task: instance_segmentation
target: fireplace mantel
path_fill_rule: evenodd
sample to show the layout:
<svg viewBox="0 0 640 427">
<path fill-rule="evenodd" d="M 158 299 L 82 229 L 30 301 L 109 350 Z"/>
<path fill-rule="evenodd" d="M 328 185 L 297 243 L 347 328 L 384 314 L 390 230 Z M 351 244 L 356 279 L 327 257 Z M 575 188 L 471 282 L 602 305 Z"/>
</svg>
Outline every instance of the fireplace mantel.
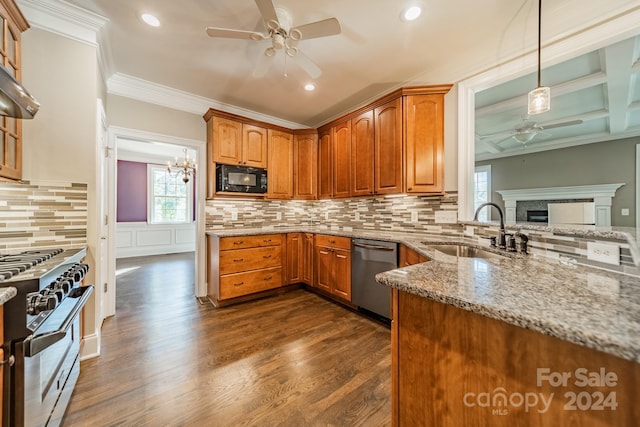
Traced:
<svg viewBox="0 0 640 427">
<path fill-rule="evenodd" d="M 516 220 L 516 205 L 518 201 L 545 200 L 594 199 L 595 206 L 596 226 L 611 226 L 611 212 L 612 200 L 617 190 L 625 184 L 621 183 L 611 184 L 587 185 L 575 186 L 502 190 L 495 191 L 501 195 L 505 203 L 505 222 L 508 224 L 515 224 Z"/>
</svg>

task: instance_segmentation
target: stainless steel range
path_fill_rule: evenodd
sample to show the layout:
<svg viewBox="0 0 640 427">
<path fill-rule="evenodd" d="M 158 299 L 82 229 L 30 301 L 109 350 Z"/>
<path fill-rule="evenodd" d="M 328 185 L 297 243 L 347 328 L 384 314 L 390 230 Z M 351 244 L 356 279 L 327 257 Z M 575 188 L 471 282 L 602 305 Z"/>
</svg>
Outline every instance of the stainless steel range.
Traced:
<svg viewBox="0 0 640 427">
<path fill-rule="evenodd" d="M 93 286 L 81 286 L 89 267 L 81 262 L 86 255 L 86 249 L 63 250 L 53 249 L 49 250 L 30 251 L 8 255 L 0 255 L 0 287 L 11 286 L 17 288 L 17 296 L 4 304 L 4 338 L 5 364 L 11 367 L 5 370 L 3 389 L 3 426 L 21 427 L 44 426 L 51 427 L 60 425 L 79 374 L 80 324 L 80 312 L 93 291 Z"/>
</svg>

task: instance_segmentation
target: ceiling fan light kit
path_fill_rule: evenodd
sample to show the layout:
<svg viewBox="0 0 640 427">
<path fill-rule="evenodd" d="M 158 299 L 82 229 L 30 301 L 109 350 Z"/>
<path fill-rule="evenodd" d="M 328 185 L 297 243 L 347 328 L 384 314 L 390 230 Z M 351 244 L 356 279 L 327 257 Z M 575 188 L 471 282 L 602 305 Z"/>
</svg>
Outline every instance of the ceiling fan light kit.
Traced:
<svg viewBox="0 0 640 427">
<path fill-rule="evenodd" d="M 550 88 L 541 86 L 541 28 L 542 6 L 542 0 L 539 0 L 538 17 L 538 44 L 537 77 L 537 88 L 529 92 L 528 97 L 528 114 L 531 115 L 541 114 L 550 110 L 550 101 L 551 99 Z"/>
<path fill-rule="evenodd" d="M 297 45 L 298 41 L 340 34 L 341 30 L 340 24 L 336 18 L 330 18 L 294 27 L 290 13 L 284 9 L 275 7 L 272 0 L 255 0 L 257 6 L 263 19 L 267 34 L 242 30 L 209 27 L 205 30 L 210 37 L 244 39 L 256 41 L 271 39 L 271 46 L 265 49 L 263 60 L 259 62 L 253 73 L 255 77 L 262 77 L 266 72 L 272 60 L 264 58 L 273 58 L 279 50 L 283 50 L 286 56 L 298 58 L 296 62 L 311 78 L 318 78 L 321 73 L 320 68 L 300 51 Z M 287 76 L 285 69 L 285 77 Z"/>
</svg>

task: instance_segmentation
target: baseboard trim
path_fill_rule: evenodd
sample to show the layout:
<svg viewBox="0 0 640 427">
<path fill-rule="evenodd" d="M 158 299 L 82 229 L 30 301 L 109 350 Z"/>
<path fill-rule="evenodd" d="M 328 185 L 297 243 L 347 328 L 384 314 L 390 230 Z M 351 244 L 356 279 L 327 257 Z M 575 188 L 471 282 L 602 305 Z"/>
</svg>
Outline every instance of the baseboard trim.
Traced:
<svg viewBox="0 0 640 427">
<path fill-rule="evenodd" d="M 92 334 L 84 337 L 82 341 L 80 353 L 80 361 L 86 360 L 100 356 L 100 334 Z"/>
</svg>

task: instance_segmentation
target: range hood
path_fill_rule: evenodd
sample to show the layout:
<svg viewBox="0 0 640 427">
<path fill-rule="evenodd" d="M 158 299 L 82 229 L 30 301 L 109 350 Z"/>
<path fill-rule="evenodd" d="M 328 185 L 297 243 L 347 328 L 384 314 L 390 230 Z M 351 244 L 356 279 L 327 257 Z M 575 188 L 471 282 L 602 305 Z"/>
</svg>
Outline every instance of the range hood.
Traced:
<svg viewBox="0 0 640 427">
<path fill-rule="evenodd" d="M 14 79 L 4 67 L 0 65 L 0 115 L 24 119 L 32 119 L 39 109 L 40 105 L 35 98 L 31 96 L 21 84 Z"/>
</svg>

